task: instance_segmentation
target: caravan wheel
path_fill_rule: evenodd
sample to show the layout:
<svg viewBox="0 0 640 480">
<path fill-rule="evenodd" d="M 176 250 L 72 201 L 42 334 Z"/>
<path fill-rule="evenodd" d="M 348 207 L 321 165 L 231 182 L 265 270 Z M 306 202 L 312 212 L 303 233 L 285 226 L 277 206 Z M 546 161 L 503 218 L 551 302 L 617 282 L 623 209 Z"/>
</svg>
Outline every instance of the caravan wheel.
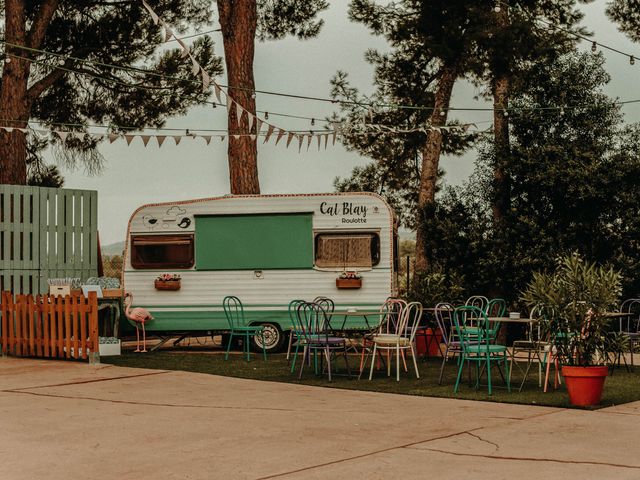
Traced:
<svg viewBox="0 0 640 480">
<path fill-rule="evenodd" d="M 264 334 L 265 349 L 267 353 L 275 353 L 280 351 L 283 349 L 285 341 L 285 336 L 280 328 L 277 324 L 269 323 L 265 323 L 261 325 L 264 327 L 263 335 Z M 262 352 L 262 338 L 258 335 L 251 338 L 251 348 L 256 352 Z"/>
</svg>

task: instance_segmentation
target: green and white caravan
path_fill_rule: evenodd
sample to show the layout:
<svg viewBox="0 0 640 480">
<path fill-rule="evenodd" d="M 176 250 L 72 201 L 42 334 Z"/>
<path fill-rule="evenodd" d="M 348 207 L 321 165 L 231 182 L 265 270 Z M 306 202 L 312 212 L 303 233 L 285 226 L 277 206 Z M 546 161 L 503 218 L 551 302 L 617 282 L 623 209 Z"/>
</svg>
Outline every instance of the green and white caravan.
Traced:
<svg viewBox="0 0 640 480">
<path fill-rule="evenodd" d="M 376 309 L 395 292 L 397 240 L 395 214 L 384 199 L 373 193 L 351 193 L 282 195 L 234 195 L 196 200 L 144 205 L 136 210 L 129 221 L 125 251 L 123 282 L 125 291 L 132 293 L 134 305 L 148 309 L 155 319 L 146 325 L 147 331 L 166 337 L 170 334 L 204 334 L 223 331 L 228 328 L 222 305 L 224 296 L 234 295 L 242 299 L 248 323 L 265 325 L 265 346 L 272 351 L 280 350 L 291 325 L 288 312 L 289 301 L 296 299 L 311 300 L 318 296 L 325 296 L 334 300 L 337 309 Z M 338 289 L 336 280 L 343 271 L 357 271 L 362 279 L 361 289 Z M 157 290 L 153 282 L 163 274 L 177 274 L 181 276 L 180 290 Z"/>
</svg>

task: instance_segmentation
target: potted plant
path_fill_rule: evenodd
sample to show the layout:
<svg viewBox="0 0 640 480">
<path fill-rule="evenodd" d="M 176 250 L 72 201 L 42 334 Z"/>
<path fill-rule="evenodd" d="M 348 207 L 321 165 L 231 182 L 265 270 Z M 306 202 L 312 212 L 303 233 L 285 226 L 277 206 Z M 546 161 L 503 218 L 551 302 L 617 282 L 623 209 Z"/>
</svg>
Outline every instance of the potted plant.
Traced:
<svg viewBox="0 0 640 480">
<path fill-rule="evenodd" d="M 608 326 L 610 322 L 605 313 L 615 308 L 621 293 L 621 275 L 611 267 L 606 267 L 586 262 L 577 252 L 557 260 L 556 270 L 552 274 L 536 273 L 521 297 L 531 309 L 537 305 L 542 316 L 542 328 L 547 334 L 561 364 L 571 404 L 579 406 L 597 405 L 600 401 L 605 380 L 608 373 L 607 360 L 607 351 L 610 345 Z"/>
<path fill-rule="evenodd" d="M 337 279 L 336 277 L 336 287 L 339 289 L 356 289 L 361 288 L 362 284 L 362 279 L 361 275 L 357 272 L 353 271 L 343 271 Z"/>
<path fill-rule="evenodd" d="M 175 291 L 181 289 L 181 279 L 180 275 L 176 274 L 162 274 L 155 279 L 154 285 L 157 290 L 173 290 Z"/>
</svg>

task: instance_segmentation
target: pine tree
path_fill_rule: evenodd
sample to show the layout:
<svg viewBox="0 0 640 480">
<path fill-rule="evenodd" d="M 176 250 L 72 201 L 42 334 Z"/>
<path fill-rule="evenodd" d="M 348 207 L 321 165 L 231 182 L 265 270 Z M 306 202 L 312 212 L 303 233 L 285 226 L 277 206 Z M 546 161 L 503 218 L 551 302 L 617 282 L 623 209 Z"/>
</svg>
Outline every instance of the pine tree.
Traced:
<svg viewBox="0 0 640 480">
<path fill-rule="evenodd" d="M 190 65 L 181 58 L 177 48 L 156 54 L 157 46 L 164 40 L 139 1 L 46 0 L 36 1 L 4 0 L 1 4 L 0 19 L 4 20 L 2 51 L 4 60 L 0 85 L 0 126 L 26 128 L 30 120 L 37 120 L 47 126 L 74 125 L 72 130 L 83 132 L 92 122 L 113 125 L 111 130 L 130 131 L 150 126 L 161 127 L 169 116 L 186 113 L 188 107 L 205 102 L 209 95 L 191 75 Z M 28 145 L 50 146 L 69 163 L 83 161 L 95 166 L 103 160 L 96 148 L 99 141 L 92 137 L 72 138 L 28 139 L 26 134 L 18 130 L 7 132 L 0 129 L 0 183 L 25 184 L 27 180 Z M 184 32 L 188 27 L 197 28 L 210 23 L 211 3 L 206 0 L 157 0 L 152 7 L 178 32 Z M 193 43 L 192 54 L 211 75 L 221 74 L 221 60 L 213 54 L 213 42 L 205 36 Z M 180 81 L 163 78 L 157 74 L 184 78 Z M 42 162 L 41 154 L 36 151 L 35 161 Z"/>
<path fill-rule="evenodd" d="M 245 109 L 254 116 L 256 111 L 254 90 L 255 86 L 253 67 L 255 39 L 265 40 L 282 38 L 289 33 L 303 39 L 317 35 L 323 22 L 315 18 L 318 12 L 328 7 L 326 0 L 221 0 L 217 0 L 219 18 L 222 30 L 230 95 Z M 260 192 L 257 164 L 257 150 L 256 141 L 249 136 L 249 118 L 245 115 L 241 117 L 239 125 L 235 112 L 229 108 L 228 119 L 228 132 L 242 134 L 237 138 L 229 135 L 228 159 L 230 172 L 231 194 L 255 194 Z"/>
</svg>

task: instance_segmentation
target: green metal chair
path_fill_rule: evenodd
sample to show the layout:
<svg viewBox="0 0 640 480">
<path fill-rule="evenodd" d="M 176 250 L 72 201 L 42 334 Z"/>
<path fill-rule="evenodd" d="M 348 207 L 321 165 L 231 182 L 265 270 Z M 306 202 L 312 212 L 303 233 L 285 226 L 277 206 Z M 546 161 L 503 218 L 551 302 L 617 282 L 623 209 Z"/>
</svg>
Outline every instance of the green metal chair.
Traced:
<svg viewBox="0 0 640 480">
<path fill-rule="evenodd" d="M 249 343 L 250 337 L 257 335 L 261 337 L 262 350 L 264 359 L 266 362 L 266 353 L 264 335 L 264 327 L 260 325 L 247 325 L 245 319 L 243 305 L 239 298 L 235 296 L 226 296 L 223 300 L 223 307 L 230 329 L 230 335 L 225 357 L 227 361 L 234 336 L 243 338 L 243 349 L 246 353 L 247 361 L 250 361 L 250 350 Z"/>
<path fill-rule="evenodd" d="M 476 388 L 479 388 L 480 369 L 486 370 L 488 383 L 488 394 L 492 394 L 491 368 L 493 364 L 499 367 L 503 364 L 507 373 L 505 381 L 509 392 L 511 392 L 507 346 L 492 344 L 492 340 L 488 317 L 485 312 L 476 307 L 470 306 L 457 307 L 454 313 L 454 324 L 460 340 L 461 353 L 458 373 L 454 391 L 457 393 L 463 369 L 466 362 L 474 362 L 476 366 Z M 477 332 L 469 333 L 469 329 L 465 327 L 465 321 L 471 317 L 478 321 Z"/>
</svg>

